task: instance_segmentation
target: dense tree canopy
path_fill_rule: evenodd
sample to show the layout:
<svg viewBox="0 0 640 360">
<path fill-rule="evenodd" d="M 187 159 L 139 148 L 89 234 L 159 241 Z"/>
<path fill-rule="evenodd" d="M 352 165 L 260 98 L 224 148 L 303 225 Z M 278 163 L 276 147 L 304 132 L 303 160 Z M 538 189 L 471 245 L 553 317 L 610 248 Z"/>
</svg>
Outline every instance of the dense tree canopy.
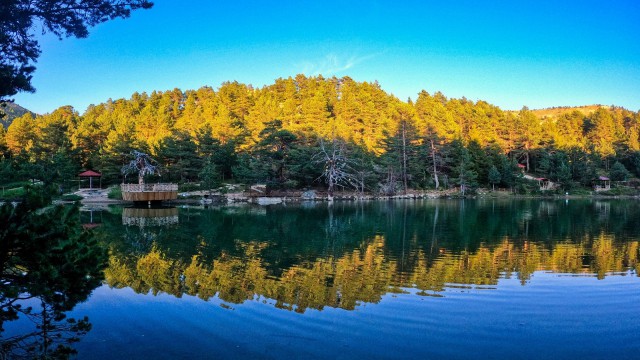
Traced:
<svg viewBox="0 0 640 360">
<path fill-rule="evenodd" d="M 0 4 L 0 101 L 7 100 L 7 98 L 19 92 L 31 92 L 35 90 L 31 84 L 32 75 L 35 70 L 34 63 L 40 55 L 40 48 L 33 31 L 40 25 L 43 32 L 50 32 L 60 38 L 64 36 L 81 38 L 88 37 L 88 27 L 116 18 L 125 18 L 129 16 L 132 10 L 151 7 L 153 3 L 147 0 L 3 0 Z"/>
<path fill-rule="evenodd" d="M 479 187 L 523 190 L 529 186 L 522 176 L 523 171 L 532 176 L 548 178 L 564 190 L 580 187 L 590 187 L 599 175 L 628 180 L 640 176 L 640 154 L 639 150 L 640 114 L 618 107 L 596 106 L 558 111 L 550 115 L 534 110 L 506 111 L 483 101 L 474 102 L 467 99 L 450 99 L 440 93 L 421 92 L 416 100 L 404 102 L 382 90 L 377 83 L 358 82 L 348 77 L 339 78 L 309 77 L 298 75 L 258 88 L 236 82 L 225 82 L 217 90 L 207 86 L 196 90 L 135 93 L 128 99 L 118 99 L 91 106 L 82 114 L 67 106 L 42 116 L 25 115 L 16 119 L 0 136 L 0 182 L 28 179 L 27 174 L 42 179 L 61 179 L 60 168 L 70 173 L 81 168 L 92 168 L 103 172 L 103 183 L 115 183 L 122 179 L 119 171 L 132 149 L 150 154 L 164 166 L 162 179 L 173 181 L 216 183 L 213 179 L 265 184 L 274 189 L 325 187 L 322 169 L 326 164 L 316 162 L 322 144 L 345 143 L 341 156 L 351 164 L 351 185 L 365 191 L 393 194 L 413 189 L 458 187 L 467 191 Z"/>
</svg>

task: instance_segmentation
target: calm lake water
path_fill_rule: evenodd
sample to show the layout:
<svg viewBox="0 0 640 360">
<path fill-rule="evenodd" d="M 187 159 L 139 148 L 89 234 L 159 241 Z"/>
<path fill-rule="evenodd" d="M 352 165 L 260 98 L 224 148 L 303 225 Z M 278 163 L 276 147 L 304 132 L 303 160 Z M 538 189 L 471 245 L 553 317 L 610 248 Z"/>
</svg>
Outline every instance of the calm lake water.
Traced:
<svg viewBox="0 0 640 360">
<path fill-rule="evenodd" d="M 66 315 L 77 320 L 87 316 L 93 327 L 74 344 L 79 359 L 208 359 L 212 358 L 301 359 L 471 358 L 546 359 L 637 359 L 640 353 L 640 202 L 636 200 L 434 200 L 292 205 L 195 208 L 136 209 L 115 207 L 80 212 L 78 216 L 108 250 L 103 283 Z M 35 324 L 23 318 L 3 323 L 5 339 L 31 333 Z"/>
</svg>

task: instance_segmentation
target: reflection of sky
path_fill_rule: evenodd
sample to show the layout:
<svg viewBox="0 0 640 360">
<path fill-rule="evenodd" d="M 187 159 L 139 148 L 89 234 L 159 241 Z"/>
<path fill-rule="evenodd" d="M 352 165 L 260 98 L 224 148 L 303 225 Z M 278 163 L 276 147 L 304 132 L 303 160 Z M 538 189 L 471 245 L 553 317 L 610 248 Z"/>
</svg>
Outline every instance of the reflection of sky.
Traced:
<svg viewBox="0 0 640 360">
<path fill-rule="evenodd" d="M 636 276 L 611 276 L 601 280 L 584 276 L 565 276 L 537 271 L 525 287 L 516 279 L 501 279 L 493 290 L 451 288 L 446 290 L 443 298 L 417 296 L 412 288 L 408 294 L 386 294 L 378 304 L 361 304 L 353 311 L 331 308 L 320 311 L 308 310 L 303 314 L 274 308 L 272 299 L 259 299 L 241 304 L 229 304 L 226 309 L 217 298 L 206 301 L 190 296 L 179 298 L 165 294 L 157 296 L 136 294 L 130 289 L 112 289 L 106 286 L 96 289 L 89 301 L 76 307 L 72 315 L 88 315 L 94 328 L 77 346 L 81 358 L 103 359 L 112 358 L 397 358 L 453 357 L 476 358 L 631 358 L 640 348 L 637 332 L 640 314 L 637 310 L 640 282 Z"/>
<path fill-rule="evenodd" d="M 569 105 L 614 104 L 636 111 L 640 108 L 640 21 L 640 4 L 634 0 L 604 2 L 591 0 L 537 1 L 334 1 L 280 1 L 276 2 L 187 0 L 182 2 L 156 1 L 153 10 L 133 12 L 131 19 L 111 21 L 92 29 L 87 39 L 66 39 L 59 41 L 49 34 L 42 39 L 42 52 L 33 81 L 36 94 L 18 94 L 16 102 L 38 113 L 50 112 L 61 105 L 72 105 L 82 113 L 89 104 L 130 96 L 134 92 L 174 89 L 195 89 L 205 85 L 216 88 L 224 81 L 238 81 L 259 87 L 273 83 L 274 79 L 299 74 L 333 76 L 349 76 L 358 81 L 379 81 L 382 88 L 402 100 L 415 99 L 420 90 L 441 91 L 448 97 L 466 97 L 472 100 L 482 99 L 506 109 L 519 109 L 524 105 L 534 108 Z"/>
</svg>

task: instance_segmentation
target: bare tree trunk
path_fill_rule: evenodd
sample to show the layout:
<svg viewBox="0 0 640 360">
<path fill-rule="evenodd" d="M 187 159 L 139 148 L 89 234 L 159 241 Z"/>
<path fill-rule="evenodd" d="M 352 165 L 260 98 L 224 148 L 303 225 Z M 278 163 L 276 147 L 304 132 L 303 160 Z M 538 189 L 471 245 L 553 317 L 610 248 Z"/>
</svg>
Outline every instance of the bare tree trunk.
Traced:
<svg viewBox="0 0 640 360">
<path fill-rule="evenodd" d="M 327 200 L 329 201 L 333 201 L 334 197 L 334 190 L 335 180 L 332 175 L 329 176 L 328 185 L 328 189 Z"/>
<path fill-rule="evenodd" d="M 460 169 L 459 178 L 461 195 L 463 196 L 465 195 L 466 185 L 465 187 L 466 181 L 464 172 L 464 168 L 462 166 Z"/>
<path fill-rule="evenodd" d="M 406 121 L 402 121 L 402 150 L 403 166 L 402 173 L 403 177 L 404 195 L 408 194 L 407 193 L 408 188 L 407 179 L 407 161 L 406 140 Z"/>
<path fill-rule="evenodd" d="M 321 177 L 325 178 L 327 182 L 327 200 L 332 201 L 334 194 L 335 186 L 347 184 L 357 187 L 357 178 L 350 172 L 349 161 L 344 153 L 346 151 L 344 143 L 334 139 L 332 142 L 332 148 L 328 151 L 323 141 L 321 139 L 320 144 L 321 152 L 315 155 L 316 161 L 324 163 L 324 171 Z"/>
<path fill-rule="evenodd" d="M 431 153 L 433 164 L 433 173 L 435 184 L 436 191 L 439 187 L 439 181 L 437 169 L 436 151 L 433 139 L 430 140 L 431 146 Z"/>
<path fill-rule="evenodd" d="M 394 170 L 390 165 L 388 168 L 388 177 L 387 181 L 388 187 L 387 191 L 388 195 L 392 196 L 395 195 L 396 185 L 396 178 Z"/>
</svg>

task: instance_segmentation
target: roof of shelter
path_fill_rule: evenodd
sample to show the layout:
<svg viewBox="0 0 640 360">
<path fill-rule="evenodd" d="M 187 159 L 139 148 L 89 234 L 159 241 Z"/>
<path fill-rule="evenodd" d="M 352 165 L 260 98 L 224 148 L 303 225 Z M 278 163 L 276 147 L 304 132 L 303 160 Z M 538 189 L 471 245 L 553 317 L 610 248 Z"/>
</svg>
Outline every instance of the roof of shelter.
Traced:
<svg viewBox="0 0 640 360">
<path fill-rule="evenodd" d="M 90 170 L 88 170 L 83 172 L 77 175 L 80 177 L 100 177 L 101 175 L 100 173 Z"/>
</svg>

